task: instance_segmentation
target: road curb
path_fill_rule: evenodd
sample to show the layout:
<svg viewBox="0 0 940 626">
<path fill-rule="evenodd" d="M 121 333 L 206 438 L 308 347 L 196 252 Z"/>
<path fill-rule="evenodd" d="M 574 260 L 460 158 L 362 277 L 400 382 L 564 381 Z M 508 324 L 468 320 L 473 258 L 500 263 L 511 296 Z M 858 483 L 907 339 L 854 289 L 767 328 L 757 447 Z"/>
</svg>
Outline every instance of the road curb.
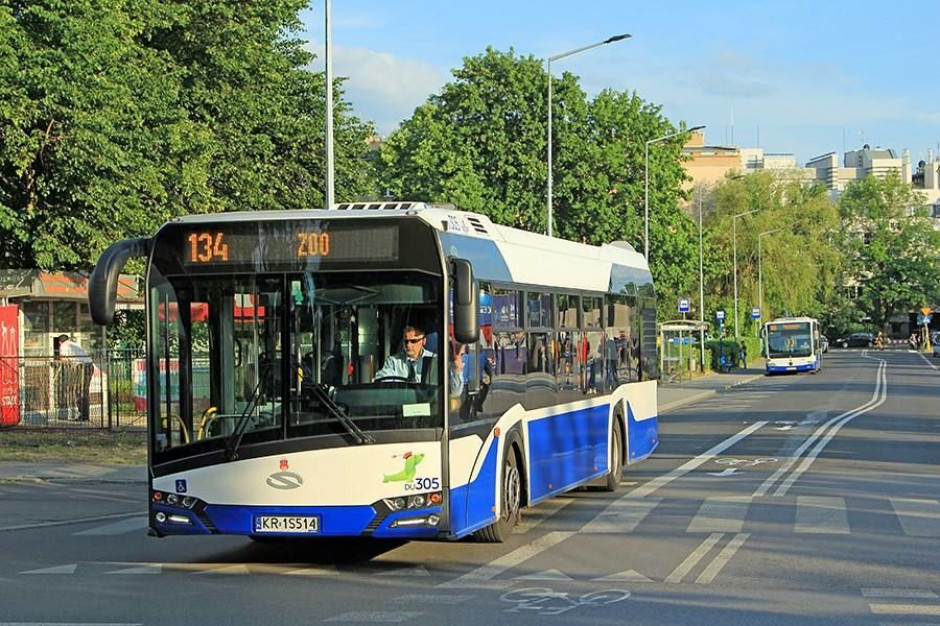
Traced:
<svg viewBox="0 0 940 626">
<path fill-rule="evenodd" d="M 681 407 L 714 395 L 721 391 L 726 391 L 738 386 L 752 382 L 755 380 L 763 378 L 763 374 L 756 374 L 731 383 L 726 384 L 715 388 L 702 391 L 686 397 L 674 400 L 659 406 L 659 413 L 662 414 Z"/>
</svg>

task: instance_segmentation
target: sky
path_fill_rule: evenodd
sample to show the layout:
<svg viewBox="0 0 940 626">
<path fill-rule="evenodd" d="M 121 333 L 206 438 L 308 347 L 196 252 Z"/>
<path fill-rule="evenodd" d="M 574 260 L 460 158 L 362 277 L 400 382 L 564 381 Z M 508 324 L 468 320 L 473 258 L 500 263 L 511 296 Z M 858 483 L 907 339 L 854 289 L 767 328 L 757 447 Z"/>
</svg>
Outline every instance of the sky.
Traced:
<svg viewBox="0 0 940 626">
<path fill-rule="evenodd" d="M 637 93 L 642 99 L 662 106 L 663 114 L 674 124 L 705 125 L 706 144 L 764 148 L 765 152 L 794 154 L 801 165 L 815 156 L 870 146 L 910 151 L 913 164 L 932 155 L 940 159 L 940 84 L 935 71 L 940 2 L 903 3 L 835 0 L 678 0 L 640 3 L 632 0 L 531 1 L 358 0 L 332 3 L 333 77 L 346 77 L 345 93 L 358 117 L 374 122 L 380 134 L 387 135 L 452 78 L 451 70 L 462 66 L 465 58 L 481 55 L 488 47 L 543 59 L 629 32 L 632 38 L 553 61 L 552 74 L 574 73 L 589 97 L 606 88 Z M 318 58 L 311 67 L 323 70 L 324 0 L 314 0 L 301 16 L 306 29 L 301 35 Z"/>
</svg>

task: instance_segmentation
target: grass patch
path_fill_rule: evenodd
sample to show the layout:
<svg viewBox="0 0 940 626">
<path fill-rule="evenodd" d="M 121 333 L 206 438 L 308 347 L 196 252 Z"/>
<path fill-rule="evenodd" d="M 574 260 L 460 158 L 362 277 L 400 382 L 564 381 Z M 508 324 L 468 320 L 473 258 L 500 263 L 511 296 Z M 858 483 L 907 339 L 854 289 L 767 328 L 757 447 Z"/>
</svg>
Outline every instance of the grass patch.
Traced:
<svg viewBox="0 0 940 626">
<path fill-rule="evenodd" d="M 27 430 L 11 429 L 0 430 L 0 461 L 37 462 L 48 462 L 65 461 L 127 465 L 145 465 L 147 456 L 146 434 L 143 430 L 127 431 L 77 430 L 71 429 Z"/>
</svg>

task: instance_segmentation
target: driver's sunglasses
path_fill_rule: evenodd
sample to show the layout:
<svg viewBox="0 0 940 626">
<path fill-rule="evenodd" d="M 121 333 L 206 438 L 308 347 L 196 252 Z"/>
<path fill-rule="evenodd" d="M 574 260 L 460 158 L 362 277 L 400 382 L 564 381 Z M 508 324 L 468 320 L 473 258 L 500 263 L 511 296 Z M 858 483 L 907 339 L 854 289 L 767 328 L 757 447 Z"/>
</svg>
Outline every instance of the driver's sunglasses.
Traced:
<svg viewBox="0 0 940 626">
<path fill-rule="evenodd" d="M 418 343 L 424 340 L 426 336 L 420 336 L 422 337 L 408 338 L 404 339 L 405 342 L 409 344 L 413 344 Z"/>
</svg>

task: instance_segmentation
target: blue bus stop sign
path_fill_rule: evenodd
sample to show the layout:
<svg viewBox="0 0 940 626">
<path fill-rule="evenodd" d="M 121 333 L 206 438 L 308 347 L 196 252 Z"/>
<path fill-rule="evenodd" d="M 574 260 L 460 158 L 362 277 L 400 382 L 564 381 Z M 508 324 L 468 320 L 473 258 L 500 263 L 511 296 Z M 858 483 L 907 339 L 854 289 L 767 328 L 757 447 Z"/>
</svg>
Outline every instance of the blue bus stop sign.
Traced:
<svg viewBox="0 0 940 626">
<path fill-rule="evenodd" d="M 690 312 L 690 299 L 686 298 L 679 298 L 678 301 L 678 313 L 686 313 Z"/>
<path fill-rule="evenodd" d="M 753 307 L 752 309 L 751 316 L 752 314 L 752 319 L 760 319 L 761 317 L 761 311 L 759 307 Z"/>
<path fill-rule="evenodd" d="M 723 321 L 725 318 L 725 311 L 722 309 L 720 309 L 716 311 L 716 319 L 719 321 Z"/>
</svg>

